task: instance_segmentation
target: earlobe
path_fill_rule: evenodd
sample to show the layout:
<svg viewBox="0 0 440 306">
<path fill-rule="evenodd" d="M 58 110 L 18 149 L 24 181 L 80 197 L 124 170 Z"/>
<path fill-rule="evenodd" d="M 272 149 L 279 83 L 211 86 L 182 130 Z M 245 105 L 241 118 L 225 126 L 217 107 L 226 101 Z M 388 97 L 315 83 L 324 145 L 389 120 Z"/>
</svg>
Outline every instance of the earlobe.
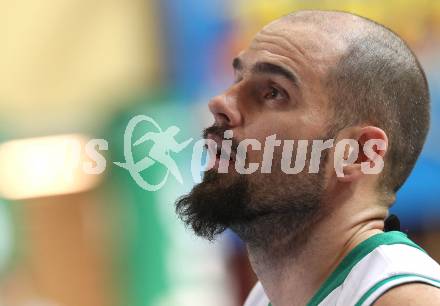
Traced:
<svg viewBox="0 0 440 306">
<path fill-rule="evenodd" d="M 348 183 L 353 182 L 359 179 L 362 174 L 361 171 L 361 165 L 359 164 L 349 164 L 342 167 L 342 174 L 341 176 L 337 175 L 337 180 L 342 183 Z"/>
<path fill-rule="evenodd" d="M 345 176 L 344 169 L 350 166 L 350 165 L 354 165 L 358 157 L 359 149 L 358 142 L 353 139 L 341 139 L 336 145 L 334 155 L 334 168 L 336 172 L 337 177 L 340 178 Z"/>
</svg>

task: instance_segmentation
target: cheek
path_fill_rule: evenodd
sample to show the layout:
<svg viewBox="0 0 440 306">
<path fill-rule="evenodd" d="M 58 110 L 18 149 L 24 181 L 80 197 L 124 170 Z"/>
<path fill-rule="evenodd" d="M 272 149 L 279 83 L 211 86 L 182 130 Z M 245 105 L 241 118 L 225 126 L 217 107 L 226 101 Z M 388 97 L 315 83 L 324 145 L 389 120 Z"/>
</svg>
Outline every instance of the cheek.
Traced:
<svg viewBox="0 0 440 306">
<path fill-rule="evenodd" d="M 265 126 L 256 124 L 258 125 L 248 127 L 245 138 L 248 139 L 256 139 L 260 145 L 260 149 L 255 149 L 249 145 L 247 148 L 246 161 L 248 162 L 259 163 L 261 168 L 261 164 L 265 158 L 269 157 L 273 158 L 273 161 L 281 160 L 283 144 L 283 140 L 288 138 L 284 130 L 274 126 L 270 127 Z"/>
<path fill-rule="evenodd" d="M 279 112 L 265 112 L 265 115 L 261 114 L 258 119 L 254 120 L 248 125 L 244 128 L 243 133 L 246 138 L 254 138 L 258 140 L 264 145 L 266 138 L 276 134 L 276 138 L 281 140 L 288 139 L 302 139 L 297 137 L 301 135 L 301 131 L 304 125 L 301 119 L 296 119 L 298 116 L 294 114 L 290 114 Z"/>
<path fill-rule="evenodd" d="M 247 150 L 247 162 L 256 162 L 261 163 L 263 161 L 266 139 L 272 135 L 276 135 L 276 141 L 272 136 L 271 139 L 273 144 L 277 144 L 273 150 L 273 164 L 281 162 L 284 140 L 295 140 L 293 155 L 296 154 L 296 145 L 298 140 L 307 140 L 320 139 L 321 134 L 317 122 L 313 122 L 309 115 L 302 114 L 299 110 L 282 112 L 278 111 L 265 111 L 257 114 L 252 118 L 246 122 L 237 135 L 237 139 L 256 139 L 261 145 L 261 150 L 254 150 L 249 146 Z M 310 150 L 309 146 L 306 150 Z"/>
<path fill-rule="evenodd" d="M 248 155 L 251 161 L 260 161 L 262 160 L 265 147 L 273 145 L 274 147 L 274 158 L 279 153 L 280 157 L 282 152 L 277 152 L 283 147 L 283 140 L 288 139 L 296 139 L 292 132 L 297 128 L 288 126 L 288 125 L 280 114 L 273 116 L 261 116 L 261 120 L 256 120 L 244 127 L 242 135 L 240 135 L 239 139 L 256 139 L 261 145 L 261 150 L 252 150 L 249 146 L 248 151 Z"/>
</svg>

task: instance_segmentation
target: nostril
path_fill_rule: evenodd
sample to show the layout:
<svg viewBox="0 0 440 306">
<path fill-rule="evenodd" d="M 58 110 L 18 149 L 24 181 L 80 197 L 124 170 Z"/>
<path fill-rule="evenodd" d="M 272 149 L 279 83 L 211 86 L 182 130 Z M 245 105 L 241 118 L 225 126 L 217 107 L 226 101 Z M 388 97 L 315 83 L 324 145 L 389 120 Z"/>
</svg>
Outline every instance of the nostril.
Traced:
<svg viewBox="0 0 440 306">
<path fill-rule="evenodd" d="M 241 116 L 240 115 L 237 107 L 235 98 L 230 95 L 220 95 L 211 99 L 208 105 L 211 112 L 214 116 L 215 120 L 218 125 L 234 126 L 240 124 L 240 120 Z"/>
<path fill-rule="evenodd" d="M 216 122 L 221 126 L 228 126 L 230 122 L 230 121 L 229 117 L 225 114 L 221 113 L 218 113 L 214 115 Z"/>
</svg>

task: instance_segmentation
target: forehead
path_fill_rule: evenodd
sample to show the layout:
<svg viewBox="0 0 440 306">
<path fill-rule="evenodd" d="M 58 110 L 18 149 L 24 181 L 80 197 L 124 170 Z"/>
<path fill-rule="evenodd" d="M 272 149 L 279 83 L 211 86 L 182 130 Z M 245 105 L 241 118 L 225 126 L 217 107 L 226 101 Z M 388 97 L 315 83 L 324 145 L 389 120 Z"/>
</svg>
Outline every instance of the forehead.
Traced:
<svg viewBox="0 0 440 306">
<path fill-rule="evenodd" d="M 275 61 L 288 66 L 303 78 L 318 77 L 322 77 L 330 66 L 335 63 L 345 48 L 340 39 L 337 38 L 337 33 L 332 33 L 310 23 L 298 22 L 291 22 L 280 20 L 276 20 L 263 28 L 254 38 L 247 49 L 240 54 L 239 58 L 246 63 L 250 65 L 255 62 L 264 60 Z"/>
<path fill-rule="evenodd" d="M 326 109 L 331 109 L 325 82 L 328 69 L 334 66 L 347 48 L 342 39 L 338 38 L 338 33 L 330 31 L 306 22 L 288 22 L 277 20 L 264 27 L 254 38 L 248 48 L 244 51 L 240 53 L 238 57 L 243 65 L 243 70 L 250 71 L 251 67 L 259 62 L 267 62 L 284 67 L 290 70 L 297 78 L 302 102 L 298 103 L 299 107 L 305 107 L 310 117 L 310 122 L 316 122 L 316 118 L 329 116 L 330 114 L 321 110 Z"/>
</svg>

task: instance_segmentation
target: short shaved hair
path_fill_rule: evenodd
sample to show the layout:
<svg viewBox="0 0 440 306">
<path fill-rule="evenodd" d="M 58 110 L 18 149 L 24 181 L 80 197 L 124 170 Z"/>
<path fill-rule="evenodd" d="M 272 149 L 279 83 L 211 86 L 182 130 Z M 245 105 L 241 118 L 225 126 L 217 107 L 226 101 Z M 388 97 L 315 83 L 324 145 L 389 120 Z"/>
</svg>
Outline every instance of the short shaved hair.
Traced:
<svg viewBox="0 0 440 306">
<path fill-rule="evenodd" d="M 345 127 L 365 124 L 377 126 L 385 131 L 389 140 L 389 146 L 385 161 L 385 165 L 380 182 L 381 189 L 390 192 L 397 192 L 410 174 L 423 147 L 429 129 L 430 113 L 430 103 L 429 90 L 426 76 L 417 58 L 404 41 L 396 34 L 386 27 L 366 18 L 345 12 L 329 11 L 300 11 L 295 13 L 285 16 L 291 22 L 303 22 L 315 24 L 326 30 L 338 33 L 338 37 L 347 45 L 347 49 L 334 66 L 330 67 L 326 76 L 323 81 L 329 93 L 329 97 L 334 113 L 332 130 L 336 132 Z M 341 26 L 335 21 L 347 19 L 354 27 Z"/>
</svg>

